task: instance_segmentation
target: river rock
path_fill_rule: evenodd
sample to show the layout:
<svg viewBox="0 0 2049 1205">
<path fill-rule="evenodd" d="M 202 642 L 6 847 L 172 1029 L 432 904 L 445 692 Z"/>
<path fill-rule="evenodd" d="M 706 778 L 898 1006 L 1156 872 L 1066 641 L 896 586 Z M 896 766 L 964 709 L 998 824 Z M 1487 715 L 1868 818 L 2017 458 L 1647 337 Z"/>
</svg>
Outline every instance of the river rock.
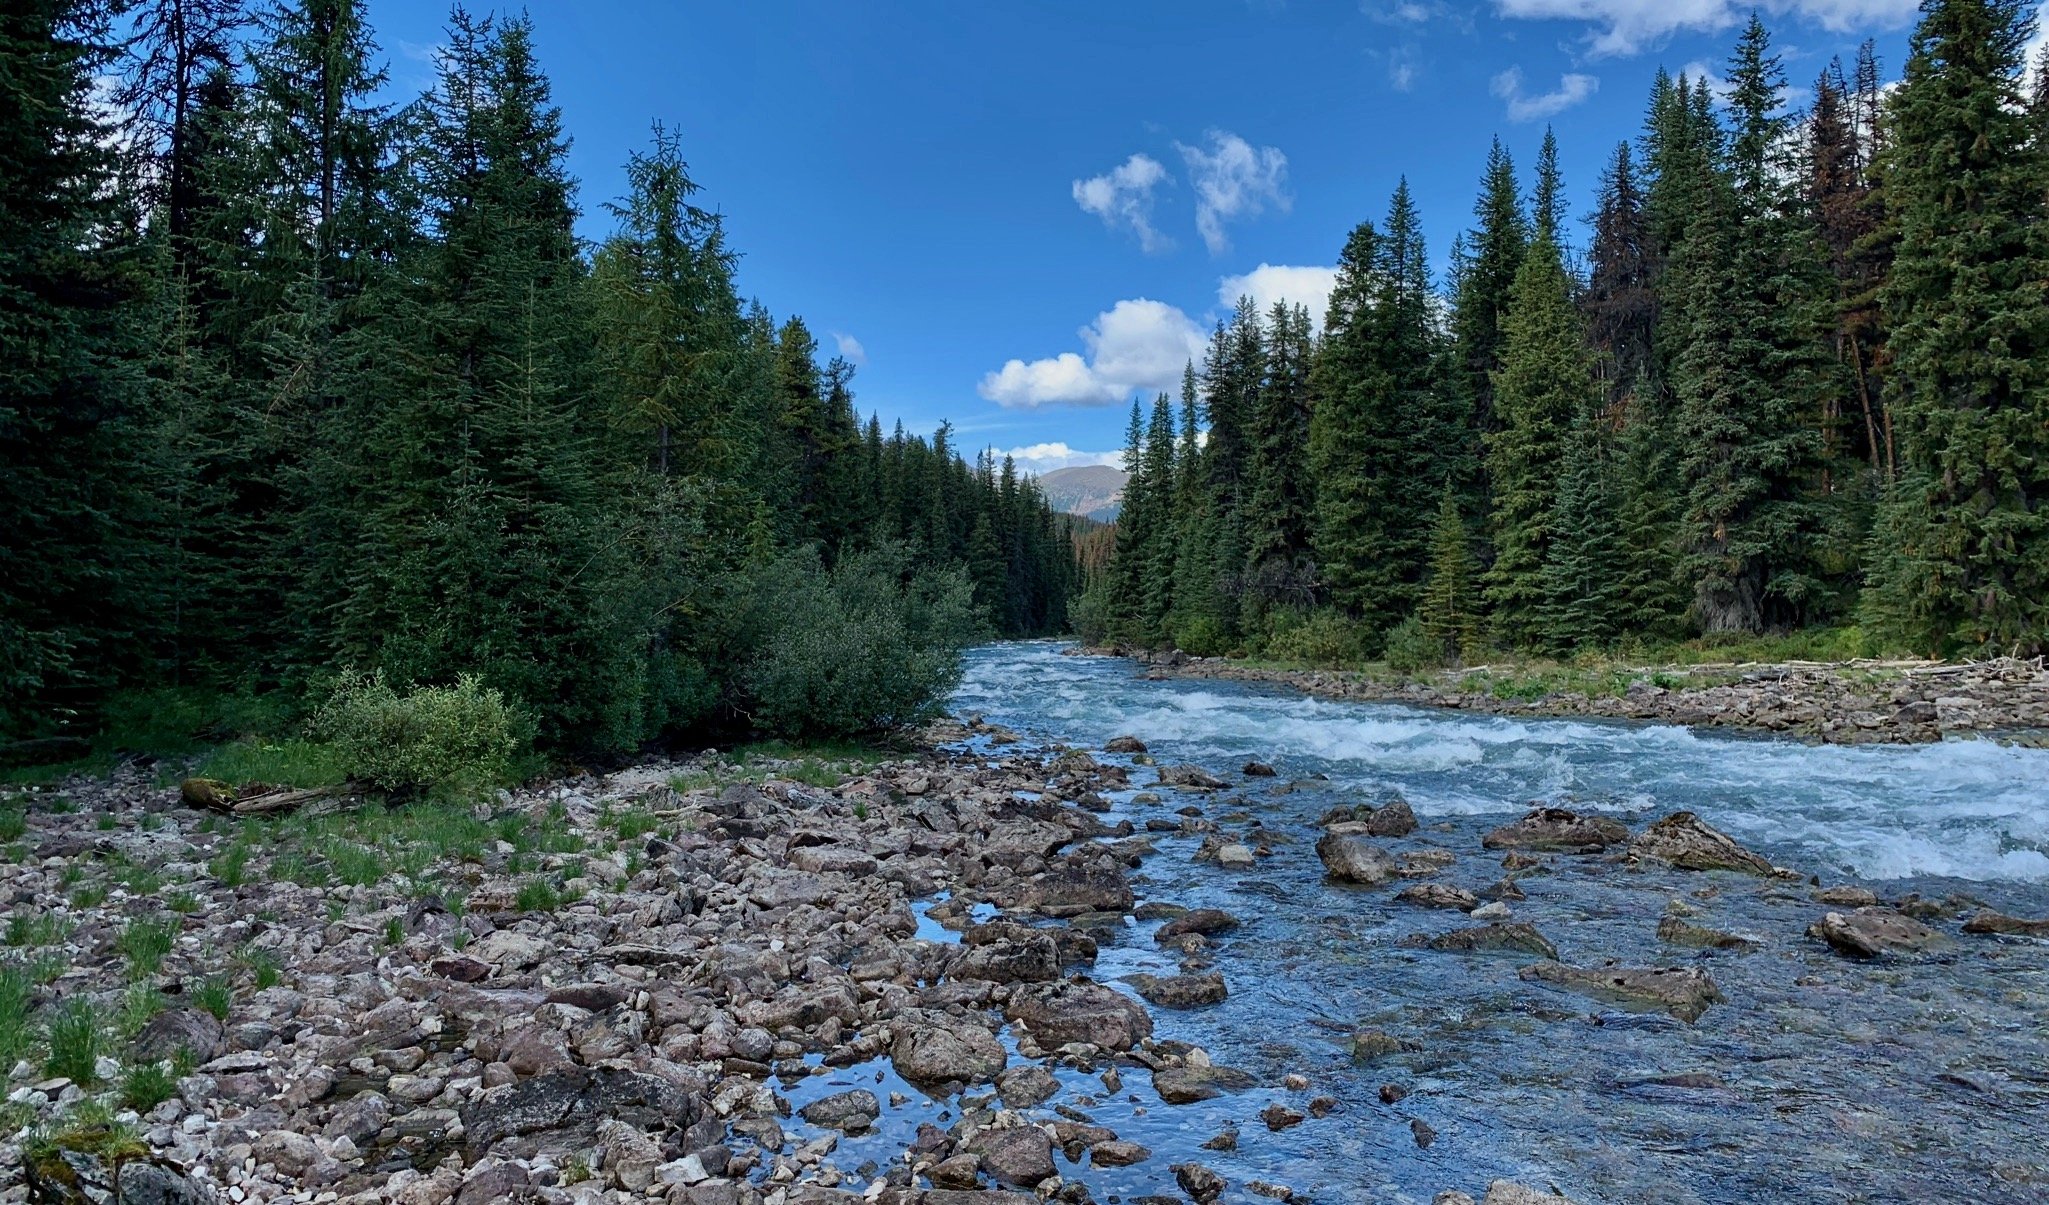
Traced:
<svg viewBox="0 0 2049 1205">
<path fill-rule="evenodd" d="M 1388 852 L 1367 840 L 1363 835 L 1332 832 L 1318 839 L 1316 851 L 1330 876 L 1341 881 L 1373 886 L 1384 884 L 1398 875 L 1396 862 Z"/>
<path fill-rule="evenodd" d="M 1058 1093 L 1060 1086 L 1058 1080 L 1046 1069 L 1034 1063 L 1009 1069 L 997 1078 L 998 1093 L 1005 1106 L 1014 1109 L 1031 1108 L 1043 1103 Z"/>
<path fill-rule="evenodd" d="M 1205 973 L 1162 977 L 1142 973 L 1131 978 L 1135 990 L 1147 1000 L 1163 1007 L 1186 1009 L 1218 1003 L 1227 998 L 1228 992 L 1222 973 L 1216 970 Z"/>
<path fill-rule="evenodd" d="M 1113 754 L 1142 755 L 1148 752 L 1148 747 L 1141 739 L 1131 735 L 1120 735 L 1109 740 L 1104 746 L 1104 751 Z"/>
<path fill-rule="evenodd" d="M 1497 1180 L 1490 1183 L 1487 1192 L 1479 1205 L 1577 1205 L 1563 1194 L 1542 1192 L 1517 1183 L 1505 1180 Z M 1433 1205 L 1442 1205 L 1444 1199 L 1441 1195 Z M 1469 1204 L 1472 1198 L 1465 1197 Z M 1461 1198 L 1465 1194 L 1454 1194 Z"/>
<path fill-rule="evenodd" d="M 881 1111 L 879 1102 L 873 1092 L 863 1089 L 855 1089 L 830 1095 L 806 1105 L 799 1111 L 803 1119 L 815 1125 L 852 1132 L 864 1131 L 874 1124 Z"/>
<path fill-rule="evenodd" d="M 1024 893 L 1023 903 L 1048 917 L 1070 917 L 1092 912 L 1129 912 L 1135 901 L 1126 873 L 1118 866 L 1079 866 L 1068 864 L 1046 872 L 1032 881 Z"/>
<path fill-rule="evenodd" d="M 988 943 L 965 946 L 949 965 L 946 974 L 953 979 L 973 979 L 1001 983 L 1050 981 L 1058 978 L 1061 962 L 1059 947 L 1052 934 L 1035 934 L 1022 940 L 999 939 Z"/>
<path fill-rule="evenodd" d="M 1546 983 L 1582 995 L 1633 1006 L 1661 1009 L 1690 1024 L 1698 1020 L 1710 1005 L 1722 998 L 1711 976 L 1696 968 L 1627 968 L 1623 967 L 1577 968 L 1551 960 L 1527 966 L 1518 973 L 1525 980 Z"/>
<path fill-rule="evenodd" d="M 1118 1167 L 1129 1166 L 1149 1159 L 1152 1153 L 1149 1149 L 1135 1142 L 1123 1140 L 1111 1140 L 1097 1143 L 1089 1149 L 1091 1164 L 1098 1167 Z"/>
<path fill-rule="evenodd" d="M 1195 1163 L 1185 1163 L 1172 1166 L 1177 1182 L 1184 1192 L 1198 1205 L 1209 1205 L 1220 1197 L 1227 1185 L 1222 1176 L 1203 1165 Z"/>
<path fill-rule="evenodd" d="M 1379 808 L 1362 806 L 1355 810 L 1356 823 L 1363 825 L 1362 831 L 1369 835 L 1386 838 L 1396 838 L 1411 835 L 1417 829 L 1417 820 L 1410 805 L 1405 800 L 1396 799 Z"/>
<path fill-rule="evenodd" d="M 1731 838 L 1707 825 L 1692 812 L 1680 811 L 1656 822 L 1630 840 L 1629 851 L 1632 856 L 1663 862 L 1679 869 L 1702 871 L 1725 870 L 1764 876 L 1770 876 L 1775 870 L 1768 861 L 1742 847 Z"/>
<path fill-rule="evenodd" d="M 1209 936 L 1237 928 L 1240 923 L 1236 917 L 1219 909 L 1203 908 L 1191 910 L 1169 920 L 1155 933 L 1155 941 L 1163 943 L 1187 934 Z"/>
<path fill-rule="evenodd" d="M 1878 896 L 1868 889 L 1852 885 L 1840 885 L 1816 890 L 1811 897 L 1817 902 L 1836 907 L 1849 907 L 1853 908 L 1874 907 L 1880 903 Z"/>
<path fill-rule="evenodd" d="M 1084 980 L 1068 980 L 1016 989 L 1006 1007 L 1006 1019 L 1025 1026 L 1042 1047 L 1056 1047 L 1073 1041 L 1111 1050 L 1128 1050 L 1152 1034 L 1152 1022 L 1144 1008 L 1111 987 Z"/>
<path fill-rule="evenodd" d="M 1277 776 L 1277 772 L 1272 765 L 1254 760 L 1246 762 L 1240 771 L 1247 777 L 1272 778 Z"/>
<path fill-rule="evenodd" d="M 1426 908 L 1449 909 L 1471 912 L 1481 904 L 1476 894 L 1464 889 L 1444 884 L 1430 883 L 1419 883 L 1405 887 L 1394 896 L 1396 901 Z"/>
<path fill-rule="evenodd" d="M 953 1082 L 972 1084 L 990 1082 L 1002 1071 L 1007 1062 L 1007 1053 L 995 1036 L 978 1025 L 946 1019 L 924 1019 L 898 1028 L 889 1054 L 896 1072 L 906 1081 L 926 1088 Z"/>
<path fill-rule="evenodd" d="M 1552 960 L 1559 958 L 1557 948 L 1532 925 L 1526 922 L 1505 922 L 1455 929 L 1428 939 L 1424 944 L 1434 950 L 1458 952 L 1506 952 L 1530 954 Z"/>
<path fill-rule="evenodd" d="M 1482 844 L 1489 849 L 1577 850 L 1582 849 L 1600 849 L 1627 841 L 1630 835 L 1627 827 L 1617 821 L 1601 816 L 1583 816 L 1562 808 L 1542 807 L 1532 810 L 1519 820 L 1496 828 L 1485 835 Z"/>
<path fill-rule="evenodd" d="M 1656 933 L 1659 940 L 1669 945 L 1699 948 L 1745 951 L 1757 949 L 1761 943 L 1743 936 L 1689 923 L 1674 914 L 1661 917 Z"/>
<path fill-rule="evenodd" d="M 1991 934 L 2049 938 L 2049 919 L 2030 919 L 2006 915 L 1990 909 L 1982 909 L 1962 926 L 1964 932 L 1974 934 Z"/>
<path fill-rule="evenodd" d="M 1229 785 L 1226 781 L 1193 764 L 1182 763 L 1159 767 L 1157 772 L 1159 785 L 1196 790 L 1220 790 Z"/>
<path fill-rule="evenodd" d="M 969 1153 L 980 1156 L 981 1168 L 999 1183 L 1016 1187 L 1032 1187 L 1055 1174 L 1051 1139 L 1042 1128 L 1031 1125 L 984 1130 L 969 1145 Z"/>
<path fill-rule="evenodd" d="M 1152 1076 L 1153 1088 L 1165 1103 L 1178 1105 L 1213 1099 L 1227 1092 L 1241 1091 L 1254 1086 L 1257 1081 L 1248 1073 L 1232 1068 L 1220 1067 L 1170 1066 L 1156 1069 Z"/>
<path fill-rule="evenodd" d="M 1838 953 L 1851 957 L 1874 958 L 1893 953 L 1913 953 L 1925 951 L 1941 943 L 1941 934 L 1906 915 L 1879 909 L 1864 909 L 1852 913 L 1830 912 L 1808 928 L 1807 935 L 1822 940 Z"/>
</svg>

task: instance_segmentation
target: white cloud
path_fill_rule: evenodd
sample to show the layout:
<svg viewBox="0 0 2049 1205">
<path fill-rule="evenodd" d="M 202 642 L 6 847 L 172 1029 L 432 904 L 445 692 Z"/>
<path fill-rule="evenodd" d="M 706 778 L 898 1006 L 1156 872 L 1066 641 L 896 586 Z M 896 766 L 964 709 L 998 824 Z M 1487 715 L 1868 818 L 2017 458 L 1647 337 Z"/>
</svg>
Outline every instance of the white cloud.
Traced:
<svg viewBox="0 0 2049 1205">
<path fill-rule="evenodd" d="M 1011 358 L 1000 370 L 985 374 L 978 386 L 980 396 L 1005 407 L 1031 409 L 1051 405 L 1111 406 L 1128 400 L 1134 391 L 1171 391 L 1178 387 L 1184 365 L 1201 357 L 1206 343 L 1203 331 L 1179 308 L 1147 298 L 1122 300 L 1078 332 L 1088 355 L 1069 352 L 1029 362 Z"/>
<path fill-rule="evenodd" d="M 1224 224 L 1235 219 L 1258 216 L 1270 205 L 1285 213 L 1292 203 L 1285 189 L 1287 157 L 1276 147 L 1253 148 L 1245 139 L 1229 131 L 1213 130 L 1208 133 L 1208 148 L 1175 143 L 1185 162 L 1197 196 L 1197 227 L 1212 254 L 1219 254 L 1230 247 Z"/>
<path fill-rule="evenodd" d="M 1020 469 L 1035 474 L 1042 474 L 1064 468 L 1088 466 L 1107 466 L 1121 468 L 1123 464 L 1123 451 L 1092 452 L 1075 449 L 1064 442 L 1047 442 L 1007 449 L 992 449 L 998 461 L 1006 457 L 1014 460 Z"/>
<path fill-rule="evenodd" d="M 1511 67 L 1492 78 L 1491 90 L 1494 96 L 1507 102 L 1507 115 L 1512 122 L 1520 123 L 1551 117 L 1586 100 L 1598 90 L 1599 80 L 1591 75 L 1569 73 L 1561 76 L 1558 91 L 1531 96 L 1523 94 L 1523 75 L 1520 67 Z"/>
<path fill-rule="evenodd" d="M 2030 70 L 2029 83 L 2033 83 L 2033 69 L 2037 60 L 2044 50 L 2049 48 L 2049 0 L 2045 1 L 2037 11 L 2035 32 L 2026 49 L 2026 62 Z"/>
<path fill-rule="evenodd" d="M 1172 248 L 1172 241 L 1158 231 L 1152 224 L 1153 189 L 1170 179 L 1165 166 L 1146 154 L 1134 153 L 1122 164 L 1105 174 L 1072 182 L 1071 190 L 1074 200 L 1084 211 L 1099 216 L 1110 229 L 1128 228 L 1138 236 L 1142 248 L 1150 254 Z"/>
<path fill-rule="evenodd" d="M 1582 20 L 1595 26 L 1588 36 L 1588 50 L 1594 56 L 1635 54 L 1680 31 L 1713 32 L 1732 27 L 1760 5 L 1754 0 L 1495 0 L 1496 11 L 1507 18 Z M 1894 28 L 1909 23 L 1918 9 L 1920 0 L 1763 0 L 1762 8 L 1775 14 L 1797 14 L 1837 33 L 1870 27 Z"/>
<path fill-rule="evenodd" d="M 1241 296 L 1250 296 L 1263 315 L 1277 300 L 1307 306 L 1316 329 L 1321 329 L 1337 274 L 1336 267 L 1274 265 L 1262 263 L 1248 273 L 1221 277 L 1218 290 L 1218 302 L 1226 310 L 1233 308 Z"/>
<path fill-rule="evenodd" d="M 867 360 L 865 349 L 861 342 L 852 335 L 834 331 L 832 336 L 836 343 L 839 355 L 856 366 L 866 365 Z"/>
</svg>

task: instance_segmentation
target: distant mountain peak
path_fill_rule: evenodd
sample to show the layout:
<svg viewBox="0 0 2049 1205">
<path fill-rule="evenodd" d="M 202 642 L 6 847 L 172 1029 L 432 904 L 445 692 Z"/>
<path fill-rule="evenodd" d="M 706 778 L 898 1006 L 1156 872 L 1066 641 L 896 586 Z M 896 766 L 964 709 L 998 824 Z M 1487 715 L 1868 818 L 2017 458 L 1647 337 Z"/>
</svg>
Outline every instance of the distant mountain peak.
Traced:
<svg viewBox="0 0 2049 1205">
<path fill-rule="evenodd" d="M 1114 521 L 1121 509 L 1128 473 L 1112 466 L 1094 465 L 1071 467 L 1048 472 L 1038 477 L 1040 487 L 1052 509 L 1105 522 Z"/>
</svg>

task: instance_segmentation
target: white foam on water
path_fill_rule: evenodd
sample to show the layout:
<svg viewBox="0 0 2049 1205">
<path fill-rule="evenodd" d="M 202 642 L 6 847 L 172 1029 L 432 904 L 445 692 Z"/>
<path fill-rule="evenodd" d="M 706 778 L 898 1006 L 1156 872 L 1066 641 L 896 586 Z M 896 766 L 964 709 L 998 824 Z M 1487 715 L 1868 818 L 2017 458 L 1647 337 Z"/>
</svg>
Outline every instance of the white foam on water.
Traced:
<svg viewBox="0 0 2049 1205">
<path fill-rule="evenodd" d="M 1670 726 L 1493 717 L 1382 704 L 1333 701 L 1241 684 L 1185 679 L 1146 681 L 1127 662 L 1061 655 L 1058 643 L 996 645 L 972 651 L 954 705 L 957 712 L 980 712 L 1031 737 L 1096 747 L 1115 735 L 1138 735 L 1161 761 L 1193 761 L 1223 770 L 1253 758 L 1274 763 L 1286 777 L 1329 776 L 1333 790 L 1371 798 L 1400 792 L 1421 815 L 1513 813 L 1536 801 L 1625 814 L 1693 810 L 1738 839 L 1862 877 L 1884 879 L 1928 875 L 1987 880 L 2049 881 L 2049 751 L 2005 747 L 1989 741 L 1959 741 L 1927 746 L 1810 746 L 1784 740 L 1734 737 Z"/>
</svg>

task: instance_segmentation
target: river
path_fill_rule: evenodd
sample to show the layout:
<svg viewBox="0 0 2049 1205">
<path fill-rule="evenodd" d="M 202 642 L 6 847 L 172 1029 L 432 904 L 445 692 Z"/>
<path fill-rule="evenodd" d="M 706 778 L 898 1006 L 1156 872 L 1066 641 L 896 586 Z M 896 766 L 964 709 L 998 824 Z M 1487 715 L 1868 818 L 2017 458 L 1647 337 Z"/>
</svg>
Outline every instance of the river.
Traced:
<svg viewBox="0 0 2049 1205">
<path fill-rule="evenodd" d="M 1138 735 L 1159 763 L 1193 762 L 1242 785 L 1210 795 L 1153 792 L 1151 771 L 1138 766 L 1104 819 L 1170 819 L 1191 805 L 1223 832 L 1271 851 L 1249 872 L 1190 861 L 1200 836 L 1167 832 L 1134 878 L 1140 900 L 1225 909 L 1247 922 L 1207 952 L 1232 990 L 1226 1002 L 1190 1011 L 1154 1010 L 1160 1038 L 1190 1041 L 1257 1078 L 1262 1088 L 1189 1106 L 1165 1106 L 1139 1092 L 1103 1103 L 1102 1120 L 1159 1153 L 1147 1166 L 1083 1174 L 1099 1197 L 1173 1191 L 1167 1162 L 1199 1158 L 1238 1186 L 1265 1179 L 1320 1201 L 1428 1202 L 1442 1188 L 1479 1192 L 1495 1176 L 1558 1187 L 1583 1202 L 2044 1201 L 2049 1192 L 2049 942 L 1961 935 L 1958 922 L 1980 904 L 2029 917 L 2049 913 L 2049 753 L 1971 741 L 1916 747 L 1821 747 L 1639 724 L 1505 718 L 1316 699 L 1246 684 L 1143 678 L 1135 666 L 1041 641 L 972 650 L 951 707 L 1016 731 L 1026 749 L 1062 744 L 1098 751 L 1111 736 Z M 1614 858 L 1559 856 L 1520 876 L 1515 918 L 1536 924 L 1571 964 L 1704 965 L 1725 997 L 1695 1024 L 1607 1007 L 1517 978 L 1523 958 L 1442 953 L 1401 943 L 1470 921 L 1327 881 L 1313 848 L 1318 817 L 1329 807 L 1399 797 L 1410 802 L 1423 827 L 1390 848 L 1450 850 L 1458 862 L 1437 880 L 1476 890 L 1503 877 L 1499 854 L 1481 851 L 1480 835 L 1538 802 L 1609 814 L 1635 826 L 1684 808 L 1805 879 L 1789 880 L 1631 868 Z M 1861 963 L 1838 956 L 1803 932 L 1828 909 L 1810 898 L 1815 885 L 1865 885 L 1887 900 L 1938 900 L 1947 947 L 1914 960 Z M 1174 973 L 1181 959 L 1154 946 L 1148 923 L 1128 923 L 1105 940 L 1094 977 Z M 1653 931 L 1674 902 L 1693 921 L 1758 939 L 1751 953 L 1665 948 Z M 1318 1092 L 1338 1098 L 1332 1116 L 1270 1134 L 1256 1114 L 1271 1099 L 1301 1104 Z M 1361 1026 L 1393 1034 L 1402 1050 L 1359 1066 L 1348 1039 Z M 1197 1149 L 1233 1124 L 1242 1132 L 1236 1152 Z M 1245 779 L 1237 770 L 1252 758 L 1276 767 L 1276 779 Z M 1308 1093 L 1274 1090 L 1289 1073 L 1310 1078 Z M 1383 1104 L 1381 1085 L 1399 1085 L 1408 1095 Z M 1413 1122 L 1436 1134 L 1421 1146 Z"/>
</svg>

